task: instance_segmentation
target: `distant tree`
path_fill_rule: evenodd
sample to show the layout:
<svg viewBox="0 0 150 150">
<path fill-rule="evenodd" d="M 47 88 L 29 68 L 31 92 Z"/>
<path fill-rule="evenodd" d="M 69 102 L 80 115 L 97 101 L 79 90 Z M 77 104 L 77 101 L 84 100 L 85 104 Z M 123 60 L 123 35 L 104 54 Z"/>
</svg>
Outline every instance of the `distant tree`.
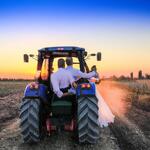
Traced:
<svg viewBox="0 0 150 150">
<path fill-rule="evenodd" d="M 114 75 L 110 77 L 111 80 L 115 80 L 115 81 L 119 79 Z"/>
<path fill-rule="evenodd" d="M 130 75 L 130 79 L 133 80 L 134 76 L 133 77 L 133 72 L 131 72 Z"/>
<path fill-rule="evenodd" d="M 145 74 L 145 78 L 148 79 L 150 79 L 150 74 Z"/>
<path fill-rule="evenodd" d="M 142 70 L 140 70 L 138 74 L 138 79 L 144 79 L 142 72 Z"/>
<path fill-rule="evenodd" d="M 126 77 L 123 75 L 122 74 L 119 78 L 119 80 L 126 80 Z"/>
</svg>

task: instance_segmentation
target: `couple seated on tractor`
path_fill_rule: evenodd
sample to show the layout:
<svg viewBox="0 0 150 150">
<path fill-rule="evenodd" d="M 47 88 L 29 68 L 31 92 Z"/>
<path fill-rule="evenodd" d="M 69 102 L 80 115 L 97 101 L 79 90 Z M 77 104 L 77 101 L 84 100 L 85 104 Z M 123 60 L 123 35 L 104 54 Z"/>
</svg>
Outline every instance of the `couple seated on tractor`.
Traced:
<svg viewBox="0 0 150 150">
<path fill-rule="evenodd" d="M 84 73 L 77 69 L 73 68 L 73 60 L 71 57 L 67 57 L 66 60 L 67 67 L 65 69 L 65 60 L 63 59 L 59 59 L 58 62 L 58 71 L 52 74 L 51 76 L 51 80 L 55 97 L 55 99 L 59 99 L 60 98 L 63 100 L 74 100 L 75 99 L 75 94 L 76 90 L 75 89 L 77 85 L 76 86 L 76 81 L 80 78 L 87 78 L 96 77 L 98 76 L 98 72 L 97 74 L 95 67 L 93 67 L 93 71 L 89 73 Z M 114 116 L 109 107 L 105 101 L 102 97 L 98 90 L 96 89 L 96 96 L 98 100 L 99 113 L 99 126 L 104 127 L 102 126 L 106 126 L 110 125 L 108 124 L 114 122 Z M 73 108 L 75 111 L 76 105 L 75 101 L 73 101 Z"/>
<path fill-rule="evenodd" d="M 58 61 L 58 71 L 52 74 L 51 77 L 51 81 L 53 89 L 53 91 L 57 96 L 58 98 L 62 98 L 69 95 L 75 94 L 75 89 L 77 86 L 76 81 L 81 78 L 90 78 L 96 76 L 97 76 L 96 70 L 89 73 L 84 73 L 77 69 L 73 68 L 73 61 L 72 57 L 67 57 L 66 60 L 67 67 L 65 69 L 65 60 L 61 58 Z"/>
</svg>

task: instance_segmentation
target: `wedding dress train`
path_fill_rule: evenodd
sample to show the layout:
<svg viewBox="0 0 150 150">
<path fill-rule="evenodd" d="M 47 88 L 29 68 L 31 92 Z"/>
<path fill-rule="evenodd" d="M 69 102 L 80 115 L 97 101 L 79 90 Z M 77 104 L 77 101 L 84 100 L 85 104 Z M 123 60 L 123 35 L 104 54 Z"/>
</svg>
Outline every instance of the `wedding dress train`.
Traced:
<svg viewBox="0 0 150 150">
<path fill-rule="evenodd" d="M 114 122 L 114 119 L 115 117 L 111 111 L 109 107 L 106 103 L 102 96 L 100 94 L 98 90 L 96 88 L 96 96 L 98 100 L 99 114 L 99 118 L 98 119 L 100 128 L 101 127 L 107 127 L 109 124 Z"/>
</svg>

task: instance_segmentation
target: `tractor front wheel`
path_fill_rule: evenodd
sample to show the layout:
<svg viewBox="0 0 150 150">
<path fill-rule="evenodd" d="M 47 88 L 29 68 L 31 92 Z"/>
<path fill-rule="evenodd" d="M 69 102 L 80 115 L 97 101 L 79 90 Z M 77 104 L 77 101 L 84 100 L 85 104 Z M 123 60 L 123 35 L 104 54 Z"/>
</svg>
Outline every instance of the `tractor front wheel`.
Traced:
<svg viewBox="0 0 150 150">
<path fill-rule="evenodd" d="M 25 143 L 34 143 L 39 141 L 41 136 L 40 131 L 40 122 L 41 124 L 40 115 L 40 110 L 41 104 L 39 99 L 24 99 L 21 104 L 20 111 L 20 120 L 21 120 L 20 124 L 22 136 Z"/>
<path fill-rule="evenodd" d="M 80 143 L 86 143 L 95 144 L 97 141 L 99 137 L 99 132 L 98 115 L 98 101 L 96 97 L 83 96 L 78 98 L 78 138 Z"/>
</svg>

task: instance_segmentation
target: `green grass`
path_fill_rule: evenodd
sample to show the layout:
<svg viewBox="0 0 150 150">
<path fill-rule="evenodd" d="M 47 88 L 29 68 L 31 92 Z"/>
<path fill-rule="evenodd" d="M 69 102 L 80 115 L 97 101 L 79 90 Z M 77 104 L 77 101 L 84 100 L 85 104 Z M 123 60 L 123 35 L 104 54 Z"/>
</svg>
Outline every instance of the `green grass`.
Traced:
<svg viewBox="0 0 150 150">
<path fill-rule="evenodd" d="M 2 97 L 6 96 L 10 94 L 14 94 L 19 92 L 23 92 L 25 88 L 28 83 L 27 81 L 0 81 L 0 97 Z"/>
</svg>

